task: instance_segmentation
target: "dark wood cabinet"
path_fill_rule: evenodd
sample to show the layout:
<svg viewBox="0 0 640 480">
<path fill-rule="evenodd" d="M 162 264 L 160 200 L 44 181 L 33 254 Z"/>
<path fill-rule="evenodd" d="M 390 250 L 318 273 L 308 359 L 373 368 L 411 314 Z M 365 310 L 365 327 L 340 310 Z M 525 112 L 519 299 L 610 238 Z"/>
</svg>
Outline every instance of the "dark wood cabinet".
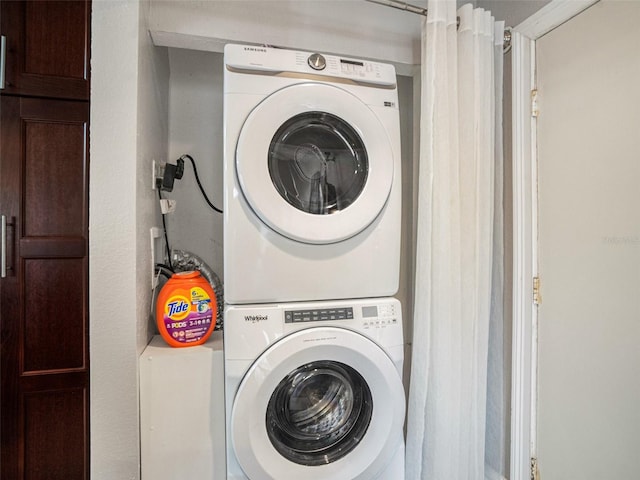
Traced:
<svg viewBox="0 0 640 480">
<path fill-rule="evenodd" d="M 5 89 L 0 90 L 0 212 L 6 223 L 4 239 L 6 275 L 0 279 L 0 478 L 10 480 L 88 479 L 89 473 L 88 191 L 89 151 L 89 2 L 73 0 L 63 1 L 32 1 L 0 0 L 1 33 L 7 44 Z"/>
<path fill-rule="evenodd" d="M 5 55 L 6 61 L 4 93 L 24 95 L 89 100 L 90 3 L 82 0 L 43 1 L 37 0 L 29 1 L 3 0 L 0 21 L 2 34 L 5 38 Z"/>
</svg>

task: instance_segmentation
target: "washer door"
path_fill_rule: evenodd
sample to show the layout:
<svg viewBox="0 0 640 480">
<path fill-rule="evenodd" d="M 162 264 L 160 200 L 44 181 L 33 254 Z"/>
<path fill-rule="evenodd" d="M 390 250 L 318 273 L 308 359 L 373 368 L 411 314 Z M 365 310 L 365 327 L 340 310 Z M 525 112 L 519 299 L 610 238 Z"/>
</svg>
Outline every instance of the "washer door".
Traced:
<svg viewBox="0 0 640 480">
<path fill-rule="evenodd" d="M 245 375 L 235 396 L 230 423 L 230 432 L 236 457 L 247 477 L 254 479 L 303 478 L 307 480 L 336 480 L 371 479 L 387 465 L 403 440 L 402 433 L 405 410 L 405 402 L 403 386 L 394 364 L 379 346 L 361 335 L 345 329 L 330 327 L 318 327 L 300 331 L 283 338 L 260 356 Z"/>
<path fill-rule="evenodd" d="M 355 96 L 340 88 L 324 84 L 304 83 L 284 88 L 265 98 L 250 114 L 242 127 L 236 150 L 236 171 L 242 192 L 253 210 L 265 224 L 284 236 L 303 243 L 322 244 L 338 242 L 354 236 L 372 223 L 382 210 L 390 194 L 393 178 L 393 153 L 387 132 L 373 111 Z"/>
</svg>

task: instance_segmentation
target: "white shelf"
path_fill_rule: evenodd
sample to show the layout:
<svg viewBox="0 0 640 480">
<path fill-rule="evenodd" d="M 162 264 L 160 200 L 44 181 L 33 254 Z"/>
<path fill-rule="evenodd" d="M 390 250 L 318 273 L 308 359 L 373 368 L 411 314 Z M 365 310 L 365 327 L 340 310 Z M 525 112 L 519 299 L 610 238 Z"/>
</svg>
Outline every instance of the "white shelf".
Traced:
<svg viewBox="0 0 640 480">
<path fill-rule="evenodd" d="M 154 337 L 140 357 L 140 410 L 141 460 L 142 480 L 223 480 L 226 475 L 225 457 L 224 368 L 222 332 L 214 332 L 205 344 L 193 347 L 173 348 L 167 345 L 160 336 Z"/>
</svg>

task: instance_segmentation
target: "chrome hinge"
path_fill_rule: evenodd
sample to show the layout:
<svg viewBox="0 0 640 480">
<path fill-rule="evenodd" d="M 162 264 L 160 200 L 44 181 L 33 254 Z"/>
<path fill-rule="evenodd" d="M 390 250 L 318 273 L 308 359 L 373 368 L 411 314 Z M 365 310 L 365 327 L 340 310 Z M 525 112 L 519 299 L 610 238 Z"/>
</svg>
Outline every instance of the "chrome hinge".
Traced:
<svg viewBox="0 0 640 480">
<path fill-rule="evenodd" d="M 537 276 L 533 278 L 533 303 L 536 305 L 540 305 L 542 300 L 541 296 L 540 285 L 540 278 Z"/>
<path fill-rule="evenodd" d="M 539 113 L 538 102 L 538 93 L 537 89 L 533 89 L 532 91 L 531 89 L 531 114 L 534 118 L 538 117 Z"/>
<path fill-rule="evenodd" d="M 540 476 L 539 474 L 537 458 L 536 459 L 535 457 L 530 459 L 530 476 L 531 480 L 540 480 Z"/>
</svg>

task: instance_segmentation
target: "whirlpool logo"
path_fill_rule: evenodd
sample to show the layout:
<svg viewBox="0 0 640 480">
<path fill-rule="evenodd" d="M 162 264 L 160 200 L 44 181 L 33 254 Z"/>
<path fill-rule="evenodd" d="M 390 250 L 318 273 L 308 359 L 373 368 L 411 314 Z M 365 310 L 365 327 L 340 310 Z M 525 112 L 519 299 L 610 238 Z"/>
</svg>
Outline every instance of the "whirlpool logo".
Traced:
<svg viewBox="0 0 640 480">
<path fill-rule="evenodd" d="M 244 318 L 246 322 L 256 323 L 269 320 L 268 319 L 268 315 L 245 315 Z"/>
</svg>

